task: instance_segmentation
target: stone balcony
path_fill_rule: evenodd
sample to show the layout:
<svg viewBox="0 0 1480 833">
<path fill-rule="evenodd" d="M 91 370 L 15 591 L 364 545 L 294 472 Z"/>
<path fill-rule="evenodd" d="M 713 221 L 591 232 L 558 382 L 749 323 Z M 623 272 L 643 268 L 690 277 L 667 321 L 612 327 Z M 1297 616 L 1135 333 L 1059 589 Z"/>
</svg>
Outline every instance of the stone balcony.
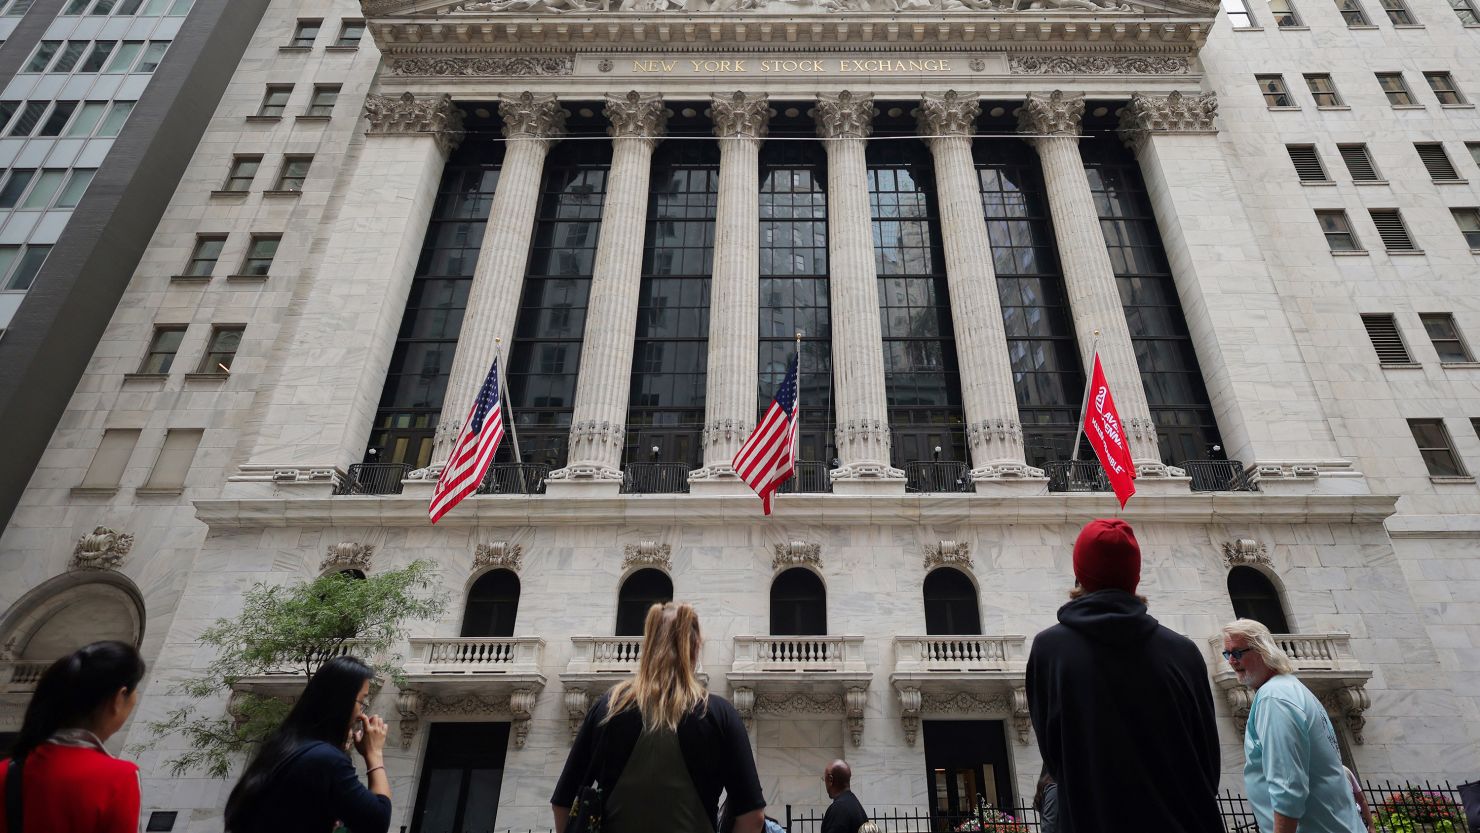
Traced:
<svg viewBox="0 0 1480 833">
<path fill-rule="evenodd" d="M 820 713 L 845 716 L 855 747 L 861 743 L 866 692 L 872 677 L 863 656 L 864 639 L 860 636 L 737 636 L 734 640 L 734 660 L 727 676 L 734 704 L 749 727 L 758 714 Z"/>
<path fill-rule="evenodd" d="M 900 700 L 902 720 L 906 741 L 913 746 L 917 736 L 920 718 L 925 714 L 955 715 L 968 714 L 994 716 L 1012 721 L 1020 743 L 1027 743 L 1030 728 L 1025 687 L 1026 639 L 1020 635 L 937 635 L 933 636 L 897 636 L 894 641 L 894 667 L 889 679 Z"/>
<path fill-rule="evenodd" d="M 411 654 L 405 666 L 405 679 L 395 704 L 400 714 L 403 747 L 409 745 L 422 717 L 445 714 L 470 715 L 508 715 L 512 720 L 515 746 L 523 747 L 535 701 L 547 682 L 542 669 L 545 641 L 537 637 L 457 637 L 453 638 L 414 638 L 410 640 Z"/>
<path fill-rule="evenodd" d="M 372 656 L 368 643 L 362 640 L 346 640 L 330 650 L 302 661 L 286 661 L 259 674 L 241 677 L 232 688 L 236 691 L 272 697 L 294 698 L 307 682 L 313 670 L 329 660 L 341 656 L 356 656 L 373 664 L 382 658 Z"/>
<path fill-rule="evenodd" d="M 1296 675 L 1322 702 L 1333 722 L 1346 724 L 1356 744 L 1362 744 L 1366 710 L 1371 704 L 1364 685 L 1374 675 L 1371 667 L 1357 659 L 1351 650 L 1351 636 L 1345 632 L 1320 634 L 1274 634 L 1274 640 L 1293 662 Z M 1209 639 L 1213 683 L 1226 699 L 1233 713 L 1239 732 L 1243 733 L 1253 698 L 1253 691 L 1239 683 L 1228 663 L 1222 658 L 1223 638 L 1218 634 Z"/>
<path fill-rule="evenodd" d="M 41 676 L 53 661 L 47 660 L 2 660 L 0 664 L 0 693 L 13 694 L 34 692 Z"/>
</svg>

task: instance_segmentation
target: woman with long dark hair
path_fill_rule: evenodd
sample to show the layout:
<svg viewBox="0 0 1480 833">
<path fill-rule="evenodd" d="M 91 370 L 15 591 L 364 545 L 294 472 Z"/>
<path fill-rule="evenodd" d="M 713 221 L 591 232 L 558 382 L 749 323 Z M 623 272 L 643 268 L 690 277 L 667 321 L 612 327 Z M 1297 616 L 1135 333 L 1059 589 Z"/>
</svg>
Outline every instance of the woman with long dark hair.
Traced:
<svg viewBox="0 0 1480 833">
<path fill-rule="evenodd" d="M 44 673 L 28 706 L 8 764 L 0 774 L 0 833 L 133 833 L 139 828 L 140 790 L 137 765 L 111 757 L 102 745 L 125 724 L 137 703 L 139 684 L 145 672 L 145 664 L 134 646 L 116 641 L 94 642 L 53 663 Z"/>
<path fill-rule="evenodd" d="M 279 728 L 261 746 L 227 799 L 225 811 L 226 833 L 330 833 L 338 821 L 354 833 L 387 833 L 391 816 L 390 789 L 382 755 L 387 728 L 382 718 L 364 713 L 374 671 L 362 661 L 353 657 L 337 657 L 320 666 Z M 345 750 L 352 739 L 364 759 L 370 787 L 362 785 Z"/>
</svg>

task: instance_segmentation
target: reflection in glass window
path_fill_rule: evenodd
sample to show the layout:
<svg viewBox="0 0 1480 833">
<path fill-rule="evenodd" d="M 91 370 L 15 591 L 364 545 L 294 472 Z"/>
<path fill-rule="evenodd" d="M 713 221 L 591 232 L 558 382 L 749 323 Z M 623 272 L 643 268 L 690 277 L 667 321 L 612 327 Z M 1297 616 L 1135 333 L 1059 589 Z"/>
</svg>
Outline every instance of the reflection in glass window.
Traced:
<svg viewBox="0 0 1480 833">
<path fill-rule="evenodd" d="M 19 207 L 23 209 L 43 209 L 47 207 L 61 186 L 66 177 L 66 170 L 49 169 L 42 171 L 40 176 L 35 179 L 35 183 L 27 196 Z"/>
<path fill-rule="evenodd" d="M 9 136 L 29 136 L 33 132 L 41 117 L 51 103 L 46 101 L 33 101 L 27 103 L 7 134 Z"/>
<path fill-rule="evenodd" d="M 62 45 L 62 41 L 42 41 L 37 47 L 30 61 L 21 71 L 25 73 L 38 73 L 44 71 Z"/>
<path fill-rule="evenodd" d="M 89 45 L 89 41 L 83 40 L 69 40 L 61 51 L 60 55 L 51 69 L 52 73 L 66 73 L 72 71 Z"/>
<path fill-rule="evenodd" d="M 114 101 L 97 134 L 100 137 L 116 137 L 125 123 L 135 104 L 133 101 Z"/>
<path fill-rule="evenodd" d="M 117 41 L 100 41 L 95 43 L 92 50 L 83 61 L 79 71 L 85 73 L 99 72 L 105 64 L 117 45 Z"/>
<path fill-rule="evenodd" d="M 73 101 L 58 101 L 50 114 L 42 125 L 38 135 L 45 137 L 59 136 L 77 108 L 79 102 Z"/>
<path fill-rule="evenodd" d="M 76 169 L 71 172 L 71 176 L 66 185 L 62 190 L 55 203 L 55 208 L 71 208 L 77 205 L 96 174 L 96 169 Z"/>
<path fill-rule="evenodd" d="M 69 137 L 83 137 L 91 135 L 104 113 L 108 108 L 108 102 L 91 101 L 85 102 L 70 126 L 64 133 Z"/>
<path fill-rule="evenodd" d="M 10 176 L 3 187 L 0 187 L 0 208 L 14 208 L 35 175 L 35 171 L 31 169 L 12 169 Z"/>
<path fill-rule="evenodd" d="M 129 72 L 133 64 L 142 50 L 144 45 L 143 41 L 125 41 L 114 53 L 112 60 L 108 63 L 104 72 L 108 74 L 120 74 Z"/>
<path fill-rule="evenodd" d="M 9 290 L 24 290 L 30 287 L 45 261 L 52 247 L 48 245 L 27 245 L 21 257 L 5 288 Z"/>
<path fill-rule="evenodd" d="M 165 41 L 150 41 L 139 63 L 133 71 L 141 74 L 147 74 L 155 71 L 169 47 L 169 43 Z"/>
</svg>

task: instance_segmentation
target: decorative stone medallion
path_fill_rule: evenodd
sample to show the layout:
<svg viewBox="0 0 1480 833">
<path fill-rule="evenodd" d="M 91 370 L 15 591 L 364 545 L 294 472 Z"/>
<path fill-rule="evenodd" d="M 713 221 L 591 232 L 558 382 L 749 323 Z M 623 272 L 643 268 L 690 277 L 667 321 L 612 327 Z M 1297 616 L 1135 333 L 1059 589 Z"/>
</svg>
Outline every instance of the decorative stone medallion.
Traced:
<svg viewBox="0 0 1480 833">
<path fill-rule="evenodd" d="M 942 566 L 960 567 L 970 570 L 973 566 L 969 543 L 962 541 L 942 540 L 937 543 L 925 545 L 924 566 L 926 570 Z"/>
<path fill-rule="evenodd" d="M 820 552 L 821 548 L 820 543 L 814 543 L 798 541 L 793 541 L 774 545 L 773 569 L 779 569 L 792 566 L 809 565 L 820 568 L 821 564 Z"/>
<path fill-rule="evenodd" d="M 522 546 L 504 541 L 497 541 L 477 545 L 473 565 L 474 571 L 490 568 L 500 568 L 518 572 L 522 565 Z"/>
<path fill-rule="evenodd" d="M 1245 538 L 1224 542 L 1222 546 L 1225 567 L 1231 568 L 1235 566 L 1272 566 L 1272 560 L 1265 545 L 1255 539 Z"/>
<path fill-rule="evenodd" d="M 110 528 L 99 526 L 92 533 L 81 536 L 75 546 L 69 569 L 74 570 L 115 570 L 121 567 L 133 544 L 135 537 L 131 534 L 117 532 Z"/>
<path fill-rule="evenodd" d="M 344 541 L 331 545 L 327 548 L 327 554 L 320 565 L 320 573 L 327 573 L 331 571 L 356 570 L 367 572 L 371 569 L 374 545 L 357 542 Z"/>
<path fill-rule="evenodd" d="M 635 544 L 625 544 L 624 550 L 623 568 L 638 567 L 656 567 L 665 570 L 671 570 L 672 566 L 671 544 L 649 541 L 642 541 Z"/>
</svg>

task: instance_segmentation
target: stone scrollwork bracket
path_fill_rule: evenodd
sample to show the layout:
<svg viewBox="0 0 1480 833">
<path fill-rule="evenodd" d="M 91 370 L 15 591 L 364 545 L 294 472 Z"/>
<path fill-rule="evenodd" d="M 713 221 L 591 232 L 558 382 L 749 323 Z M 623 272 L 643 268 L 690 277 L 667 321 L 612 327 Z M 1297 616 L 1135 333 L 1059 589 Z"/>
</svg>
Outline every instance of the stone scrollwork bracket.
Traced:
<svg viewBox="0 0 1480 833">
<path fill-rule="evenodd" d="M 852 687 L 847 690 L 844 697 L 846 721 L 854 748 L 861 746 L 864 727 L 864 715 L 867 699 L 866 689 L 859 687 Z"/>
<path fill-rule="evenodd" d="M 909 687 L 898 690 L 901 707 L 901 720 L 906 741 L 909 746 L 914 746 L 918 733 L 922 703 L 922 697 L 920 689 L 915 687 Z"/>
</svg>

